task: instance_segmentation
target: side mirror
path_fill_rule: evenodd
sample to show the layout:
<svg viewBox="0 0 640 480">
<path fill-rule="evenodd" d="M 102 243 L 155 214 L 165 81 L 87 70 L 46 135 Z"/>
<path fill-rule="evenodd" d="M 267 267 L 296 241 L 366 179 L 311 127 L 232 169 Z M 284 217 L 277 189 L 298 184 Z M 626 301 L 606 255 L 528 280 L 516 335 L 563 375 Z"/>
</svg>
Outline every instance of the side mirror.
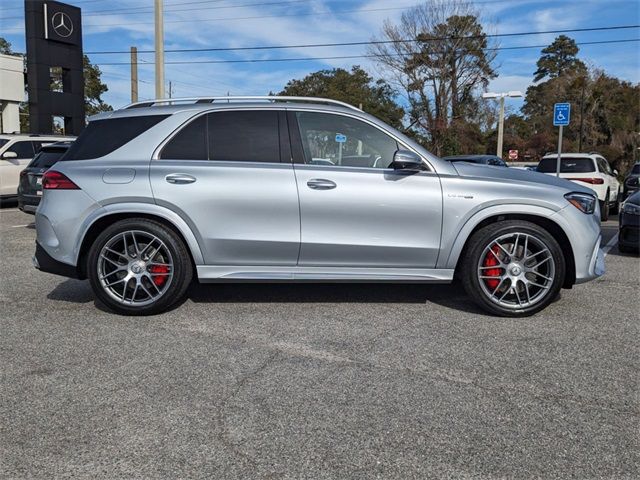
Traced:
<svg viewBox="0 0 640 480">
<path fill-rule="evenodd" d="M 393 169 L 400 170 L 418 171 L 424 169 L 424 165 L 421 158 L 418 155 L 411 151 L 405 150 L 397 150 L 394 154 L 392 165 Z"/>
<path fill-rule="evenodd" d="M 615 168 L 613 171 L 613 175 L 616 176 L 618 176 L 618 172 L 619 173 Z"/>
<path fill-rule="evenodd" d="M 12 151 L 6 151 L 2 154 L 2 158 L 5 159 L 14 159 L 18 157 L 16 152 Z"/>
</svg>

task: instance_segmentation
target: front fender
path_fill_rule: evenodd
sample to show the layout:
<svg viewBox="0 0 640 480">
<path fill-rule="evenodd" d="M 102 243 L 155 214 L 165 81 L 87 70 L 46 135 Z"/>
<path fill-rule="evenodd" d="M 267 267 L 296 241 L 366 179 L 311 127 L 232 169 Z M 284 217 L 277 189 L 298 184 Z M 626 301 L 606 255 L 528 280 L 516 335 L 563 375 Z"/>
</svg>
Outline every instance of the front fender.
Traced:
<svg viewBox="0 0 640 480">
<path fill-rule="evenodd" d="M 541 217 L 548 219 L 559 225 L 565 233 L 569 239 L 571 238 L 569 225 L 565 219 L 561 216 L 557 215 L 557 210 L 541 206 L 526 204 L 516 204 L 512 203 L 489 206 L 476 212 L 463 222 L 454 234 L 449 237 L 449 242 L 443 237 L 441 253 L 439 260 L 438 268 L 454 269 L 456 266 L 463 248 L 467 240 L 476 227 L 483 221 L 489 218 L 504 215 L 529 215 Z"/>
<path fill-rule="evenodd" d="M 187 246 L 191 252 L 196 265 L 204 264 L 204 258 L 197 237 L 185 221 L 176 213 L 164 207 L 155 204 L 147 203 L 119 203 L 104 206 L 93 211 L 83 222 L 81 229 L 81 235 L 78 235 L 74 249 L 75 263 L 77 264 L 81 248 L 87 233 L 93 224 L 100 219 L 112 214 L 140 214 L 154 216 L 161 218 L 171 223 L 182 235 L 187 242 Z"/>
</svg>

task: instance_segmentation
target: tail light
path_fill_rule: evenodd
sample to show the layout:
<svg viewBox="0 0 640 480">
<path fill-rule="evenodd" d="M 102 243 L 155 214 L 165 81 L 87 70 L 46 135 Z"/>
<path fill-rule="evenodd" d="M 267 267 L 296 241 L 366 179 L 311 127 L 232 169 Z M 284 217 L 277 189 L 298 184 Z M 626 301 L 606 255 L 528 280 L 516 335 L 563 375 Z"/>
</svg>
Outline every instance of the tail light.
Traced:
<svg viewBox="0 0 640 480">
<path fill-rule="evenodd" d="M 599 185 L 604 184 L 604 180 L 600 178 L 568 178 L 568 180 L 574 181 L 578 181 L 587 183 L 595 185 Z"/>
<path fill-rule="evenodd" d="M 52 189 L 61 190 L 78 190 L 80 189 L 76 184 L 63 174 L 57 171 L 51 170 L 45 172 L 42 179 L 42 186 L 43 190 L 48 190 Z"/>
</svg>

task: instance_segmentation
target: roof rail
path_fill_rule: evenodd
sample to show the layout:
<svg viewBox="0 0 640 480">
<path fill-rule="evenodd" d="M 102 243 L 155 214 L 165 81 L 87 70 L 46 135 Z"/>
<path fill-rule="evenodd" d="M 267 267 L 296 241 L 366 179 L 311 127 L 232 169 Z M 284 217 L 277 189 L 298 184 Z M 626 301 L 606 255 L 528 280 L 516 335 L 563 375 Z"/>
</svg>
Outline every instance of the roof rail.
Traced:
<svg viewBox="0 0 640 480">
<path fill-rule="evenodd" d="M 360 109 L 347 103 L 335 100 L 315 97 L 285 96 L 219 96 L 217 97 L 196 97 L 174 98 L 158 99 L 135 102 L 125 106 L 123 109 L 138 108 L 165 105 L 172 105 L 182 103 L 193 103 L 195 104 L 221 102 L 225 101 L 229 102 L 234 101 L 255 101 L 286 102 L 304 102 L 329 104 L 342 106 L 353 110 L 360 111 Z"/>
</svg>

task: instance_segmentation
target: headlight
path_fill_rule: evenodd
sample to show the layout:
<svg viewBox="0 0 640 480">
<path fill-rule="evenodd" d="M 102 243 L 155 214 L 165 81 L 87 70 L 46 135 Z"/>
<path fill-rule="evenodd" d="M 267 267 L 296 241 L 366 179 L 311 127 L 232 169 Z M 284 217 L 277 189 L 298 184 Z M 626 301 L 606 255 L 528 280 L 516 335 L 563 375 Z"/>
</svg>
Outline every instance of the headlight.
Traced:
<svg viewBox="0 0 640 480">
<path fill-rule="evenodd" d="M 590 194 L 573 192 L 565 195 L 565 198 L 574 206 L 586 214 L 591 214 L 594 212 L 596 203 L 596 197 Z"/>
<path fill-rule="evenodd" d="M 625 203 L 622 210 L 624 214 L 636 215 L 640 215 L 640 206 L 632 203 Z"/>
</svg>

